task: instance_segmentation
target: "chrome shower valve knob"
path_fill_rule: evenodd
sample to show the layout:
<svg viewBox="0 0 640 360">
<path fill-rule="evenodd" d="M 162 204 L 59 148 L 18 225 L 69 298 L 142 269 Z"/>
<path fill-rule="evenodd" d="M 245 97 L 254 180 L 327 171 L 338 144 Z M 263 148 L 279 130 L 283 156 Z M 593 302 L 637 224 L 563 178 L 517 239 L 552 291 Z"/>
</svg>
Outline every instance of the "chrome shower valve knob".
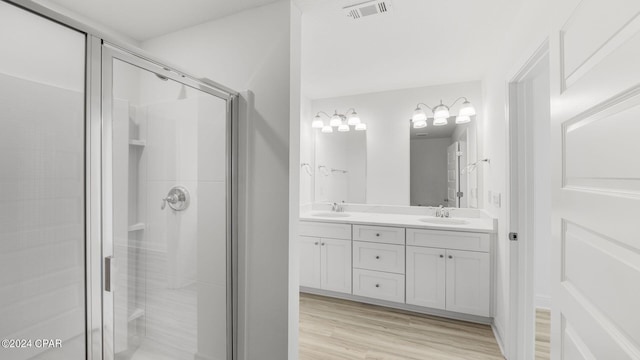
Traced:
<svg viewBox="0 0 640 360">
<path fill-rule="evenodd" d="M 167 204 L 169 204 L 169 207 L 176 211 L 181 211 L 186 209 L 189 205 L 190 200 L 190 196 L 188 190 L 181 186 L 174 186 L 169 192 L 166 197 L 161 200 L 161 210 L 164 210 Z"/>
</svg>

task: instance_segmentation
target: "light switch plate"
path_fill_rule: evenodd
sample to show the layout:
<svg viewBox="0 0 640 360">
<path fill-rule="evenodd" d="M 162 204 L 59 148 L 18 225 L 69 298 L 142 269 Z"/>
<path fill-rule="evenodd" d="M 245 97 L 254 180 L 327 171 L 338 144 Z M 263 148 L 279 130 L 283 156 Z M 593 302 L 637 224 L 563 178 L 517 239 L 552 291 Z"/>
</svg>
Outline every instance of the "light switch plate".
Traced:
<svg viewBox="0 0 640 360">
<path fill-rule="evenodd" d="M 498 208 L 502 207 L 501 206 L 501 194 L 499 193 L 493 193 L 492 196 L 492 201 L 494 206 Z"/>
</svg>

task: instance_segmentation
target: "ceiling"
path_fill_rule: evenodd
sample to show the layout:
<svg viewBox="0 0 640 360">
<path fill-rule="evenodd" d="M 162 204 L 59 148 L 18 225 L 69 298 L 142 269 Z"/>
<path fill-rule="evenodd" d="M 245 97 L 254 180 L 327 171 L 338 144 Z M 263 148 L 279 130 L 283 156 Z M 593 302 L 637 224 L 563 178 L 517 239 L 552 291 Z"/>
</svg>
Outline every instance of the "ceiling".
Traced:
<svg viewBox="0 0 640 360">
<path fill-rule="evenodd" d="M 227 16 L 231 14 L 277 1 L 278 0 L 107 0 L 40 0 L 42 4 L 50 3 L 62 7 L 91 20 L 115 30 L 137 41 L 142 41 L 198 24 Z"/>
<path fill-rule="evenodd" d="M 342 10 L 344 6 L 365 1 L 361 0 L 298 0 L 303 11 L 302 62 L 303 94 L 309 98 L 314 99 L 380 91 L 451 83 L 481 80 L 493 59 L 511 22 L 511 18 L 519 9 L 522 0 L 391 0 L 392 8 L 389 13 L 353 20 L 346 17 Z"/>
<path fill-rule="evenodd" d="M 481 80 L 494 57 L 513 16 L 523 0 L 390 0 L 392 8 L 388 14 L 352 20 L 343 13 L 342 7 L 368 0 L 293 0 L 303 12 L 302 25 L 302 88 L 304 96 L 314 99 L 415 87 Z M 65 9 L 89 20 L 106 26 L 138 42 L 279 0 L 36 0 L 42 4 Z"/>
</svg>

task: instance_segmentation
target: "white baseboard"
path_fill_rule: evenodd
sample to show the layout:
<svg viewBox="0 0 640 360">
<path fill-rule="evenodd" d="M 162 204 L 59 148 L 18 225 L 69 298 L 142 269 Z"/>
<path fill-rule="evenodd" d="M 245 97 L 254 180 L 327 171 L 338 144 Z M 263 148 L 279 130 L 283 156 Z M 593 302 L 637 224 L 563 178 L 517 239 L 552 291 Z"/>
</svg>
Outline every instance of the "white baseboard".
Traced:
<svg viewBox="0 0 640 360">
<path fill-rule="evenodd" d="M 507 359 L 503 340 L 502 336 L 503 330 L 501 326 L 497 323 L 494 321 L 491 325 L 492 330 L 497 343 L 502 354 L 505 359 Z"/>
<path fill-rule="evenodd" d="M 551 297 L 546 295 L 536 295 L 535 300 L 535 306 L 536 308 L 547 309 L 551 309 Z"/>
</svg>

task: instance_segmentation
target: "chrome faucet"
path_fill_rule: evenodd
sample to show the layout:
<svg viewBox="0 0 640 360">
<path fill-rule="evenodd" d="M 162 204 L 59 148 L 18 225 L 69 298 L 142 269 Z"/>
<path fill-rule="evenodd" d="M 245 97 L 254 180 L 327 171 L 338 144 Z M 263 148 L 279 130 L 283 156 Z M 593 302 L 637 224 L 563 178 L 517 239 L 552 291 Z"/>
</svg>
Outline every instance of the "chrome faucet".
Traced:
<svg viewBox="0 0 640 360">
<path fill-rule="evenodd" d="M 344 210 L 343 206 L 340 204 L 334 202 L 332 205 L 332 212 L 343 212 Z"/>
<path fill-rule="evenodd" d="M 440 206 L 436 209 L 436 213 L 435 216 L 439 218 L 446 218 L 450 217 L 450 214 L 449 209 L 443 207 L 443 205 L 438 205 Z"/>
</svg>

